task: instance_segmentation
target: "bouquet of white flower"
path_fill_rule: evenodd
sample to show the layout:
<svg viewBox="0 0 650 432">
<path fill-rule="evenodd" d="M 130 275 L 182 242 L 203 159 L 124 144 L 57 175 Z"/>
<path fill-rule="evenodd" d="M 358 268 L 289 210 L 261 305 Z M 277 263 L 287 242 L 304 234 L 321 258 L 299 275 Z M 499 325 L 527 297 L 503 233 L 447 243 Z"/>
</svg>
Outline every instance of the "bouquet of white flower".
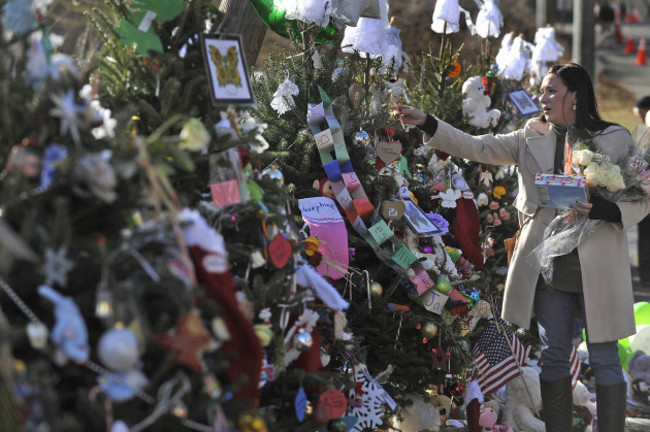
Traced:
<svg viewBox="0 0 650 432">
<path fill-rule="evenodd" d="M 650 197 L 650 172 L 648 168 L 650 161 L 650 128 L 640 127 L 635 132 L 636 152 L 623 163 L 619 165 L 612 162 L 608 156 L 598 151 L 593 141 L 589 139 L 583 139 L 577 149 L 571 152 L 570 166 L 576 173 L 585 177 L 589 195 L 592 201 L 598 197 L 611 202 L 636 201 Z M 562 210 L 545 230 L 544 239 L 527 257 L 527 262 L 542 274 L 547 284 L 553 280 L 553 259 L 569 253 L 607 221 L 592 219 L 573 210 Z"/>
</svg>

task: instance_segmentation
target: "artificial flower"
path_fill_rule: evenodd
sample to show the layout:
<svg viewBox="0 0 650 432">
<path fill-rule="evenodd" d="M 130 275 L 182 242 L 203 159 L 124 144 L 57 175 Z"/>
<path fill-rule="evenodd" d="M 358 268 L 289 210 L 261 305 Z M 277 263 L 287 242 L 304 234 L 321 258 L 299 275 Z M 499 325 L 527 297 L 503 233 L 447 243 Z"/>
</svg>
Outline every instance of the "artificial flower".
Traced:
<svg viewBox="0 0 650 432">
<path fill-rule="evenodd" d="M 180 135 L 180 139 L 179 148 L 191 151 L 202 151 L 207 150 L 208 143 L 210 142 L 210 134 L 202 122 L 195 118 L 191 118 L 184 123 Z"/>
<path fill-rule="evenodd" d="M 491 201 L 489 207 L 491 210 L 497 210 L 499 207 L 499 203 L 495 201 Z"/>
<path fill-rule="evenodd" d="M 496 186 L 493 191 L 493 196 L 497 199 L 501 199 L 506 193 L 506 189 L 502 186 Z"/>
<path fill-rule="evenodd" d="M 477 205 L 480 207 L 488 205 L 489 201 L 488 195 L 482 192 L 478 195 L 477 200 Z"/>
</svg>

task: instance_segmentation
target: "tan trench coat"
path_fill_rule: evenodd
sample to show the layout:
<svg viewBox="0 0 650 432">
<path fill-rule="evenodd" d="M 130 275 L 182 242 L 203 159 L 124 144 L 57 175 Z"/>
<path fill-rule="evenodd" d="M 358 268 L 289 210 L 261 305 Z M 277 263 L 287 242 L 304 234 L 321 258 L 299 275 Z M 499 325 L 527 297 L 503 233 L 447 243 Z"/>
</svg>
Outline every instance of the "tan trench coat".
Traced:
<svg viewBox="0 0 650 432">
<path fill-rule="evenodd" d="M 537 119 L 529 120 L 524 128 L 508 134 L 472 136 L 461 131 L 440 120 L 433 138 L 425 135 L 426 144 L 456 156 L 483 163 L 498 165 L 518 165 L 519 192 L 514 204 L 518 211 L 520 224 L 532 217 L 531 221 L 525 225 L 513 256 L 506 281 L 502 311 L 503 319 L 529 329 L 532 316 L 536 284 L 540 274 L 525 261 L 528 254 L 542 241 L 544 231 L 555 215 L 555 209 L 539 208 L 539 201 L 534 182 L 535 173 L 553 173 L 556 137 L 547 124 Z M 643 201 L 618 203 L 622 217 L 622 224 L 606 223 L 578 246 L 578 252 L 581 266 L 587 325 L 590 342 L 603 342 L 616 340 L 636 333 L 633 312 L 633 295 L 627 238 L 624 230 L 635 225 L 650 212 L 650 200 Z M 611 126 L 594 138 L 595 144 L 615 162 L 624 161 L 633 149 L 634 143 L 628 131 L 620 126 Z"/>
</svg>

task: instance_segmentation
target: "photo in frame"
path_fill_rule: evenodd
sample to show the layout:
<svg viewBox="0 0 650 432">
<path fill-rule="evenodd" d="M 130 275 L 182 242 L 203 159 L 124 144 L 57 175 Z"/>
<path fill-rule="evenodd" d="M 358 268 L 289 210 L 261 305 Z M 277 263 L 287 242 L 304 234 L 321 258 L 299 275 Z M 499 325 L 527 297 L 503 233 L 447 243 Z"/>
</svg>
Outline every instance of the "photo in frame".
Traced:
<svg viewBox="0 0 650 432">
<path fill-rule="evenodd" d="M 524 89 L 519 89 L 508 93 L 508 96 L 511 102 L 514 104 L 520 115 L 527 116 L 541 112 L 541 110 L 539 106 Z"/>
<path fill-rule="evenodd" d="M 207 75 L 210 83 L 212 100 L 214 105 L 227 105 L 231 104 L 244 105 L 254 105 L 255 103 L 250 83 L 240 36 L 227 34 L 215 34 L 213 35 L 201 35 L 202 52 Z"/>
<path fill-rule="evenodd" d="M 404 216 L 408 223 L 418 236 L 429 236 L 443 233 L 443 230 L 434 224 L 426 215 L 423 210 L 418 207 L 415 203 L 408 199 L 401 200 L 405 205 L 405 211 Z"/>
</svg>

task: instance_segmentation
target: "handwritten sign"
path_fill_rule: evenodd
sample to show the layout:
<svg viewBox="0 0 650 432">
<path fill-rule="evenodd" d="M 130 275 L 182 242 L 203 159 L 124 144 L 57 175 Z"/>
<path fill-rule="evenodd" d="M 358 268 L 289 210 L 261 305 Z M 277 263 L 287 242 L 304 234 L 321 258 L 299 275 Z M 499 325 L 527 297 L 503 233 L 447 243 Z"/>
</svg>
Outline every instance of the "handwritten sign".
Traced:
<svg viewBox="0 0 650 432">
<path fill-rule="evenodd" d="M 422 301 L 425 308 L 430 311 L 439 315 L 443 312 L 446 303 L 449 297 L 432 289 L 420 297 Z"/>
<path fill-rule="evenodd" d="M 372 236 L 378 244 L 382 244 L 393 236 L 393 233 L 385 222 L 385 221 L 381 220 L 381 221 L 370 227 L 368 230 Z"/>
<path fill-rule="evenodd" d="M 327 129 L 315 135 L 314 136 L 319 151 L 332 151 L 334 144 L 334 140 L 331 133 L 330 129 Z"/>
<path fill-rule="evenodd" d="M 325 197 L 316 197 L 312 198 L 307 198 L 298 200 L 298 205 L 303 218 L 310 221 L 331 222 L 336 222 L 340 221 L 343 222 L 343 219 L 338 210 L 335 203 L 332 199 Z"/>
<path fill-rule="evenodd" d="M 343 393 L 335 389 L 328 389 L 320 395 L 319 399 L 319 403 L 324 407 L 327 412 L 328 419 L 336 419 L 341 417 L 345 412 L 347 408 L 347 399 Z"/>
<path fill-rule="evenodd" d="M 282 234 L 278 234 L 270 244 L 268 249 L 272 261 L 276 268 L 284 268 L 292 254 L 292 249 L 291 245 Z"/>
<path fill-rule="evenodd" d="M 417 257 L 411 252 L 407 246 L 403 244 L 402 246 L 391 255 L 391 259 L 396 263 L 402 267 L 403 269 L 407 269 L 411 264 L 417 260 Z"/>
<path fill-rule="evenodd" d="M 435 284 L 425 269 L 421 268 L 416 270 L 416 274 L 411 279 L 412 282 L 416 284 L 417 288 L 418 294 L 421 295 L 427 291 L 434 287 Z"/>
<path fill-rule="evenodd" d="M 361 186 L 361 184 L 356 174 L 357 173 L 351 172 L 353 173 L 343 173 L 342 175 L 343 181 L 349 191 L 353 193 Z"/>
<path fill-rule="evenodd" d="M 387 165 L 389 165 L 394 162 L 400 157 L 402 149 L 402 144 L 396 141 L 392 142 L 380 141 L 377 145 L 376 149 L 378 157 Z"/>
</svg>

